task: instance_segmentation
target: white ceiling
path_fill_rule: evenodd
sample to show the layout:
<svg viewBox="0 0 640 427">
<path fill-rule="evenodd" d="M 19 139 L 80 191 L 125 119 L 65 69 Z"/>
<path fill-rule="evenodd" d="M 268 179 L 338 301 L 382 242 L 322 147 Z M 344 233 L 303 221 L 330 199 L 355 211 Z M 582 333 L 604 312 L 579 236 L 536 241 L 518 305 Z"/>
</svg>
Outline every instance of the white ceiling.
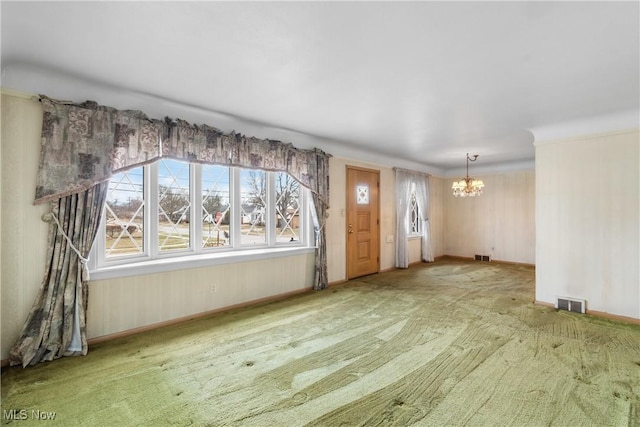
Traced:
<svg viewBox="0 0 640 427">
<path fill-rule="evenodd" d="M 464 166 L 466 152 L 481 154 L 478 163 L 514 162 L 534 159 L 533 132 L 568 123 L 586 123 L 600 116 L 638 115 L 640 100 L 640 2 L 628 2 L 10 2 L 1 2 L 2 72 L 16 66 L 30 66 L 213 111 L 335 141 L 346 147 L 374 152 L 379 155 L 446 169 Z"/>
</svg>

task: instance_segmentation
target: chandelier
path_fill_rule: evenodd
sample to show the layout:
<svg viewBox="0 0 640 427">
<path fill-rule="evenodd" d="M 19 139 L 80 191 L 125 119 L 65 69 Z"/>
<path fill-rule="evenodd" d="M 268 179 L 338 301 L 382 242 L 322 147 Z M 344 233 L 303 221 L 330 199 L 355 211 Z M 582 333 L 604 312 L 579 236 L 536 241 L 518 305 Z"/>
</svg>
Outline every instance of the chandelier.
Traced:
<svg viewBox="0 0 640 427">
<path fill-rule="evenodd" d="M 472 178 L 469 177 L 469 161 L 473 162 L 476 161 L 479 155 L 475 154 L 472 159 L 467 152 L 467 172 L 466 177 L 454 182 L 452 186 L 453 194 L 456 197 L 472 197 L 477 195 L 481 195 L 484 187 L 483 181 Z"/>
</svg>

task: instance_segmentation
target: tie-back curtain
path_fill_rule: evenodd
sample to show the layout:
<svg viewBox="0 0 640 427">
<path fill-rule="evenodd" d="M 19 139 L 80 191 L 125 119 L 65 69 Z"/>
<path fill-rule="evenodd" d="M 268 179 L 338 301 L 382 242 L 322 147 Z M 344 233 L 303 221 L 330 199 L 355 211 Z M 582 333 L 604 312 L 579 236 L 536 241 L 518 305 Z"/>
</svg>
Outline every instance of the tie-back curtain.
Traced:
<svg viewBox="0 0 640 427">
<path fill-rule="evenodd" d="M 429 176 L 424 174 L 421 178 L 419 175 L 415 181 L 415 188 L 416 200 L 420 217 L 421 224 L 420 231 L 422 239 L 421 250 L 421 257 L 423 261 L 430 262 L 434 261 L 432 246 L 430 223 L 428 214 L 430 206 L 430 195 Z"/>
<path fill-rule="evenodd" d="M 197 126 L 178 119 L 152 120 L 142 112 L 129 110 L 121 111 L 89 101 L 79 104 L 55 101 L 41 94 L 40 99 L 43 105 L 43 120 L 40 162 L 37 180 L 35 204 L 50 202 L 58 227 L 52 230 L 49 245 L 47 270 L 38 295 L 20 337 L 11 351 L 11 363 L 25 366 L 71 354 L 87 354 L 86 335 L 87 283 L 82 271 L 94 240 L 106 197 L 108 181 L 115 173 L 153 162 L 163 157 L 206 164 L 215 164 L 287 172 L 312 192 L 317 226 L 314 289 L 326 289 L 328 282 L 324 222 L 329 200 L 329 155 L 318 149 L 304 150 L 283 142 L 244 136 L 235 132 L 227 133 L 206 125 Z"/>
<path fill-rule="evenodd" d="M 56 359 L 64 355 L 87 354 L 86 325 L 86 314 L 88 299 L 88 284 L 83 272 L 90 250 L 98 229 L 109 184 L 105 182 L 86 191 L 61 198 L 51 205 L 51 216 L 56 219 L 50 223 L 48 242 L 46 270 L 37 295 L 20 336 L 10 351 L 10 364 L 25 366 Z"/>
<path fill-rule="evenodd" d="M 399 268 L 407 268 L 409 264 L 409 254 L 407 238 L 410 230 L 408 216 L 411 191 L 411 175 L 406 171 L 397 168 L 395 172 L 396 176 L 395 188 L 396 202 L 396 261 L 395 266 Z"/>
<path fill-rule="evenodd" d="M 226 133 L 207 125 L 194 125 L 179 119 L 150 119 L 141 111 L 121 110 L 99 105 L 91 101 L 75 104 L 56 101 L 40 95 L 44 113 L 43 120 L 40 166 L 37 178 L 35 203 L 39 204 L 86 190 L 101 182 L 108 180 L 115 173 L 153 162 L 162 157 L 167 157 L 190 162 L 235 166 L 272 171 L 285 171 L 318 196 L 323 203 L 328 207 L 329 195 L 328 160 L 330 156 L 319 149 L 296 149 L 291 143 L 245 136 L 234 132 Z"/>
<path fill-rule="evenodd" d="M 401 268 L 407 268 L 409 264 L 409 254 L 407 237 L 410 230 L 408 217 L 409 209 L 409 202 L 412 186 L 415 190 L 415 195 L 421 222 L 420 233 L 422 239 L 421 246 L 421 258 L 423 261 L 430 262 L 434 261 L 433 252 L 431 248 L 431 235 L 429 218 L 428 217 L 430 192 L 429 189 L 429 176 L 428 174 L 395 168 L 396 180 L 395 190 L 397 199 L 396 204 L 396 267 Z"/>
</svg>

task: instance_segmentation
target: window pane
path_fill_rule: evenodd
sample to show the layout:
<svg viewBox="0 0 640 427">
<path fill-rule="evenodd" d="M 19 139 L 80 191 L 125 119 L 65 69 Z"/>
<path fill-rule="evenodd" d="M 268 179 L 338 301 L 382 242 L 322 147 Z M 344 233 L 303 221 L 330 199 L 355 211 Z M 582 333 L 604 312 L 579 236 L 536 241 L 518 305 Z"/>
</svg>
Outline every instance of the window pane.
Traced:
<svg viewBox="0 0 640 427">
<path fill-rule="evenodd" d="M 280 243 L 287 242 L 300 242 L 300 187 L 298 182 L 285 172 L 279 172 L 275 174 L 276 222 L 276 242 Z"/>
<path fill-rule="evenodd" d="M 189 248 L 190 238 L 190 230 L 189 226 L 190 214 L 189 164 L 169 159 L 162 159 L 158 163 L 158 242 L 160 251 L 166 251 L 184 249 Z"/>
<path fill-rule="evenodd" d="M 358 185 L 356 189 L 356 194 L 357 198 L 356 203 L 360 205 L 361 204 L 369 205 L 369 189 L 368 185 Z"/>
<path fill-rule="evenodd" d="M 243 169 L 240 173 L 241 179 L 241 186 L 240 190 L 241 196 L 240 219 L 241 233 L 241 245 L 264 245 L 266 242 L 265 217 L 266 199 L 266 174 L 264 171 Z"/>
<path fill-rule="evenodd" d="M 119 256 L 144 253 L 143 240 L 144 208 L 143 173 L 143 166 L 114 175 L 110 180 L 106 202 L 105 235 L 105 257 L 109 258 Z"/>
<path fill-rule="evenodd" d="M 410 232 L 414 234 L 420 234 L 420 225 L 419 212 L 417 202 L 415 195 L 415 192 L 412 192 L 410 198 L 409 214 L 410 216 L 409 221 L 410 219 Z"/>
<path fill-rule="evenodd" d="M 224 166 L 202 165 L 202 248 L 230 246 L 230 238 L 230 193 L 229 168 Z"/>
</svg>

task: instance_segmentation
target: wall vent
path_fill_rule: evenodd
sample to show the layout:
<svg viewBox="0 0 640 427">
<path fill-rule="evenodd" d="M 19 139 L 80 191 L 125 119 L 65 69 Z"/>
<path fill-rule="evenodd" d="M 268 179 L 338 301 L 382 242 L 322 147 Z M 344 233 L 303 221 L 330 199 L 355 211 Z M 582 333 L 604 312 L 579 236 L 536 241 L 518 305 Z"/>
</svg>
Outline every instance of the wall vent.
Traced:
<svg viewBox="0 0 640 427">
<path fill-rule="evenodd" d="M 586 300 L 564 297 L 556 297 L 556 304 L 555 308 L 557 309 L 570 311 L 584 314 L 586 311 Z"/>
<path fill-rule="evenodd" d="M 480 255 L 476 254 L 475 256 L 475 260 L 478 261 L 485 261 L 489 262 L 490 260 L 490 256 L 488 255 Z"/>
</svg>

